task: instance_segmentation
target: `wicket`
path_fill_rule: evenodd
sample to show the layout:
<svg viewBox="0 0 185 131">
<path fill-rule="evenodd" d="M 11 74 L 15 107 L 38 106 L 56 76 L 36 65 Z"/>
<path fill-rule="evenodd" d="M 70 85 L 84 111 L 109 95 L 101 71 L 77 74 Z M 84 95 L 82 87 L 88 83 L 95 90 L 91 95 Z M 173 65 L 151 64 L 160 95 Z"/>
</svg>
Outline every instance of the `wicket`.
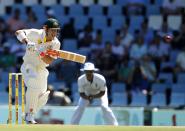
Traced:
<svg viewBox="0 0 185 131">
<path fill-rule="evenodd" d="M 13 79 L 12 79 L 14 75 L 15 81 L 15 123 L 18 124 L 19 116 L 19 80 L 21 83 L 21 88 L 22 86 L 21 90 L 22 96 L 21 94 L 22 108 L 22 114 L 24 114 L 25 110 L 25 104 L 24 106 L 25 100 L 25 94 L 24 79 L 22 73 L 9 73 L 9 88 L 8 86 L 9 90 L 9 105 L 8 120 L 8 124 L 12 124 L 12 85 Z M 23 116 L 22 119 L 22 124 L 26 123 L 25 122 Z M 19 79 L 20 77 L 20 81 Z"/>
</svg>

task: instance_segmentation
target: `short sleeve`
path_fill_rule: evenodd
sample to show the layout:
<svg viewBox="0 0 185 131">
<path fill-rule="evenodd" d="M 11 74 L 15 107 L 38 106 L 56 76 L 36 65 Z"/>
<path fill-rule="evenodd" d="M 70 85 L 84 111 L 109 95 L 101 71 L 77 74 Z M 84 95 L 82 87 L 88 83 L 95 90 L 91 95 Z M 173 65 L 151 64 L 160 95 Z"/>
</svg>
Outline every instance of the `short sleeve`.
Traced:
<svg viewBox="0 0 185 131">
<path fill-rule="evenodd" d="M 26 35 L 27 39 L 33 42 L 37 43 L 39 38 L 41 37 L 41 33 L 40 30 L 36 29 L 24 29 L 22 30 L 25 35 Z"/>
<path fill-rule="evenodd" d="M 85 92 L 83 86 L 82 87 L 83 84 L 81 79 L 78 79 L 78 89 L 79 93 L 81 93 Z"/>
<path fill-rule="evenodd" d="M 56 38 L 55 43 L 53 45 L 53 49 L 58 50 L 59 50 L 61 45 L 60 41 Z"/>
<path fill-rule="evenodd" d="M 60 42 L 57 38 L 56 38 L 54 42 L 52 44 L 52 49 L 56 50 L 60 50 L 61 43 Z M 51 56 L 49 56 L 55 59 L 57 59 L 57 57 Z"/>
<path fill-rule="evenodd" d="M 104 77 L 102 77 L 100 83 L 100 89 L 101 91 L 105 91 L 106 89 L 106 81 Z"/>
</svg>

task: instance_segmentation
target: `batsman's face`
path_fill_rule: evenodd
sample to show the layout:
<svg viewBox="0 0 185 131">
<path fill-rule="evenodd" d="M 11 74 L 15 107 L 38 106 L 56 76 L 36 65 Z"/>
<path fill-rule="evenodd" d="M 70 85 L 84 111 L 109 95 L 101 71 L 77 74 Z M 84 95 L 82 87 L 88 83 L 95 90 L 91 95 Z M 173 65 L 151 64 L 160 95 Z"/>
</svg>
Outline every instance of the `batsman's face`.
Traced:
<svg viewBox="0 0 185 131">
<path fill-rule="evenodd" d="M 52 40 L 56 37 L 58 37 L 60 30 L 58 29 L 49 28 L 47 31 L 47 37 L 51 38 Z"/>
</svg>

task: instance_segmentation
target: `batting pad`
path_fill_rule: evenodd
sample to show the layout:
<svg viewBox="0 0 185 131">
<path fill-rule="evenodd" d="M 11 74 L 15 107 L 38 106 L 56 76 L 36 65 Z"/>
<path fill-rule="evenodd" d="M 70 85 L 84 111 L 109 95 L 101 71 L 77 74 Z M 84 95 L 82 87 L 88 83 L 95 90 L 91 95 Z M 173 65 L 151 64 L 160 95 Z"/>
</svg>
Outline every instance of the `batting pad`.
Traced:
<svg viewBox="0 0 185 131">
<path fill-rule="evenodd" d="M 40 93 L 39 90 L 31 88 L 28 88 L 27 92 L 26 93 L 26 102 L 25 109 L 25 113 L 30 113 L 32 109 L 32 113 L 36 114 L 34 113 L 36 113 L 37 105 L 38 105 L 39 93 Z"/>
<path fill-rule="evenodd" d="M 50 91 L 46 91 L 46 92 L 40 95 L 38 101 L 36 112 L 38 111 L 47 103 L 49 94 L 50 94 Z"/>
</svg>

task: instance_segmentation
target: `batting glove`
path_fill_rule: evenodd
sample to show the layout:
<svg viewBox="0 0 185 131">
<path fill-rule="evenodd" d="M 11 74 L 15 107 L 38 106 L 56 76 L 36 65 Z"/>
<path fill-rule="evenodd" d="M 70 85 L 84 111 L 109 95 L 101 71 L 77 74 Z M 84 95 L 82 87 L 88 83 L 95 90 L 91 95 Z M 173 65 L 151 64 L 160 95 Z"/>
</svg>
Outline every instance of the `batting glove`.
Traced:
<svg viewBox="0 0 185 131">
<path fill-rule="evenodd" d="M 93 100 L 93 96 L 89 96 L 89 99 L 90 101 Z"/>
<path fill-rule="evenodd" d="M 45 46 L 41 46 L 36 49 L 38 50 L 36 50 L 38 55 L 42 57 L 44 57 L 46 54 L 46 47 Z"/>
<path fill-rule="evenodd" d="M 34 52 L 36 49 L 36 45 L 35 47 L 36 44 L 32 42 L 28 42 L 27 45 L 27 49 L 32 52 Z"/>
</svg>

